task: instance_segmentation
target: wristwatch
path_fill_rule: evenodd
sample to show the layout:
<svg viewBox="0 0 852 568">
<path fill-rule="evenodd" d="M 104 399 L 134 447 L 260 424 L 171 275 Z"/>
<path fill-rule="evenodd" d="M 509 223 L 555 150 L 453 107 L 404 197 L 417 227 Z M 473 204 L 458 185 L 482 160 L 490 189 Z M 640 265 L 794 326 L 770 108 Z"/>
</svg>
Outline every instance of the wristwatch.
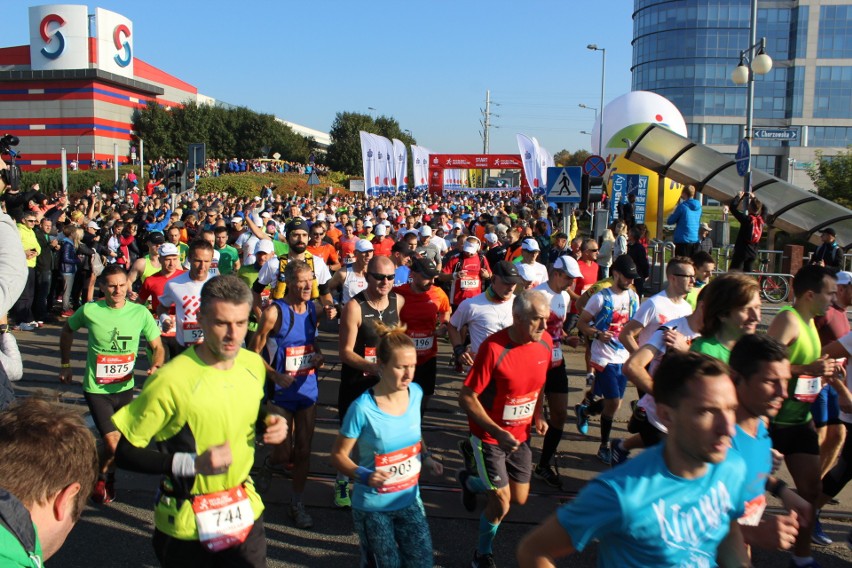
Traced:
<svg viewBox="0 0 852 568">
<path fill-rule="evenodd" d="M 599 338 L 601 332 L 598 329 L 592 336 L 591 338 L 594 340 L 598 339 L 598 336 Z"/>
</svg>

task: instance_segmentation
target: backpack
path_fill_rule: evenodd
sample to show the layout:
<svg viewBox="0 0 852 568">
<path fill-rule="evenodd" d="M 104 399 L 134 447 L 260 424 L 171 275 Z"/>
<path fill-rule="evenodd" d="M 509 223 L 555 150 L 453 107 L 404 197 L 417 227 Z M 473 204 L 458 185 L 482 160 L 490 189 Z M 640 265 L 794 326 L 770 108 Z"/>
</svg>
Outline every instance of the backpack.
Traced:
<svg viewBox="0 0 852 568">
<path fill-rule="evenodd" d="M 749 244 L 758 244 L 760 240 L 762 235 L 765 222 L 762 216 L 758 215 L 749 215 L 752 222 L 752 230 L 749 242 Z"/>
</svg>

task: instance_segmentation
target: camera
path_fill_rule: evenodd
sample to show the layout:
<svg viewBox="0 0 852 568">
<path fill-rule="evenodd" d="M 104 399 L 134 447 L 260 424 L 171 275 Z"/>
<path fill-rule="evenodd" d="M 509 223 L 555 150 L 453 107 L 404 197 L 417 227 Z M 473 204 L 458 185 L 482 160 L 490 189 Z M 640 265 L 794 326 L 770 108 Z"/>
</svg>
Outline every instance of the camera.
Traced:
<svg viewBox="0 0 852 568">
<path fill-rule="evenodd" d="M 8 154 L 10 157 L 10 161 L 6 170 L 0 170 L 0 176 L 5 184 L 13 190 L 19 189 L 21 175 L 18 167 L 15 163 L 18 153 L 11 148 L 18 145 L 20 141 L 18 137 L 8 134 L 0 138 L 0 155 Z"/>
</svg>

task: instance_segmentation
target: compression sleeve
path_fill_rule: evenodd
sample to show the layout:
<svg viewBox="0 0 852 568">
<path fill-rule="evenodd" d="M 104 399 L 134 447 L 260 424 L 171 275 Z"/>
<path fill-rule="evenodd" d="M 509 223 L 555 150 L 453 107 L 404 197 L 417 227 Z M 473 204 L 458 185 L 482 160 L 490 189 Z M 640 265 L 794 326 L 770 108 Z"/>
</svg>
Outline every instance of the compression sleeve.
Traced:
<svg viewBox="0 0 852 568">
<path fill-rule="evenodd" d="M 116 450 L 116 463 L 118 467 L 131 471 L 149 474 L 172 474 L 172 466 L 173 454 L 169 454 L 134 446 L 122 435 Z"/>
</svg>

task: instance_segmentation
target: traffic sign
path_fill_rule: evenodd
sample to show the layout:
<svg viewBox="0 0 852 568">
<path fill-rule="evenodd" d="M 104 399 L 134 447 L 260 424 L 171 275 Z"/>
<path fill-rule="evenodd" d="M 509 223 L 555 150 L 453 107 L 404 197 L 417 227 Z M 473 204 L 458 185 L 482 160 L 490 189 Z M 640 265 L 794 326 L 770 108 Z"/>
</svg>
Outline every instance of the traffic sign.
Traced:
<svg viewBox="0 0 852 568">
<path fill-rule="evenodd" d="M 753 133 L 755 139 L 770 139 L 786 141 L 793 141 L 798 140 L 799 129 L 755 129 Z"/>
<path fill-rule="evenodd" d="M 316 173 L 312 172 L 306 184 L 310 186 L 319 185 L 320 181 Z"/>
<path fill-rule="evenodd" d="M 582 168 L 577 166 L 565 167 L 567 168 L 553 167 L 549 167 L 547 174 L 548 184 L 547 201 L 555 203 L 579 203 L 581 199 Z"/>
<path fill-rule="evenodd" d="M 603 157 L 596 155 L 590 155 L 584 162 L 582 168 L 583 168 L 583 172 L 592 177 L 599 177 L 603 176 L 606 170 L 606 162 Z"/>
<path fill-rule="evenodd" d="M 743 138 L 739 144 L 735 158 L 737 171 L 740 176 L 744 176 L 749 169 L 750 155 L 750 145 L 747 138 Z"/>
</svg>

